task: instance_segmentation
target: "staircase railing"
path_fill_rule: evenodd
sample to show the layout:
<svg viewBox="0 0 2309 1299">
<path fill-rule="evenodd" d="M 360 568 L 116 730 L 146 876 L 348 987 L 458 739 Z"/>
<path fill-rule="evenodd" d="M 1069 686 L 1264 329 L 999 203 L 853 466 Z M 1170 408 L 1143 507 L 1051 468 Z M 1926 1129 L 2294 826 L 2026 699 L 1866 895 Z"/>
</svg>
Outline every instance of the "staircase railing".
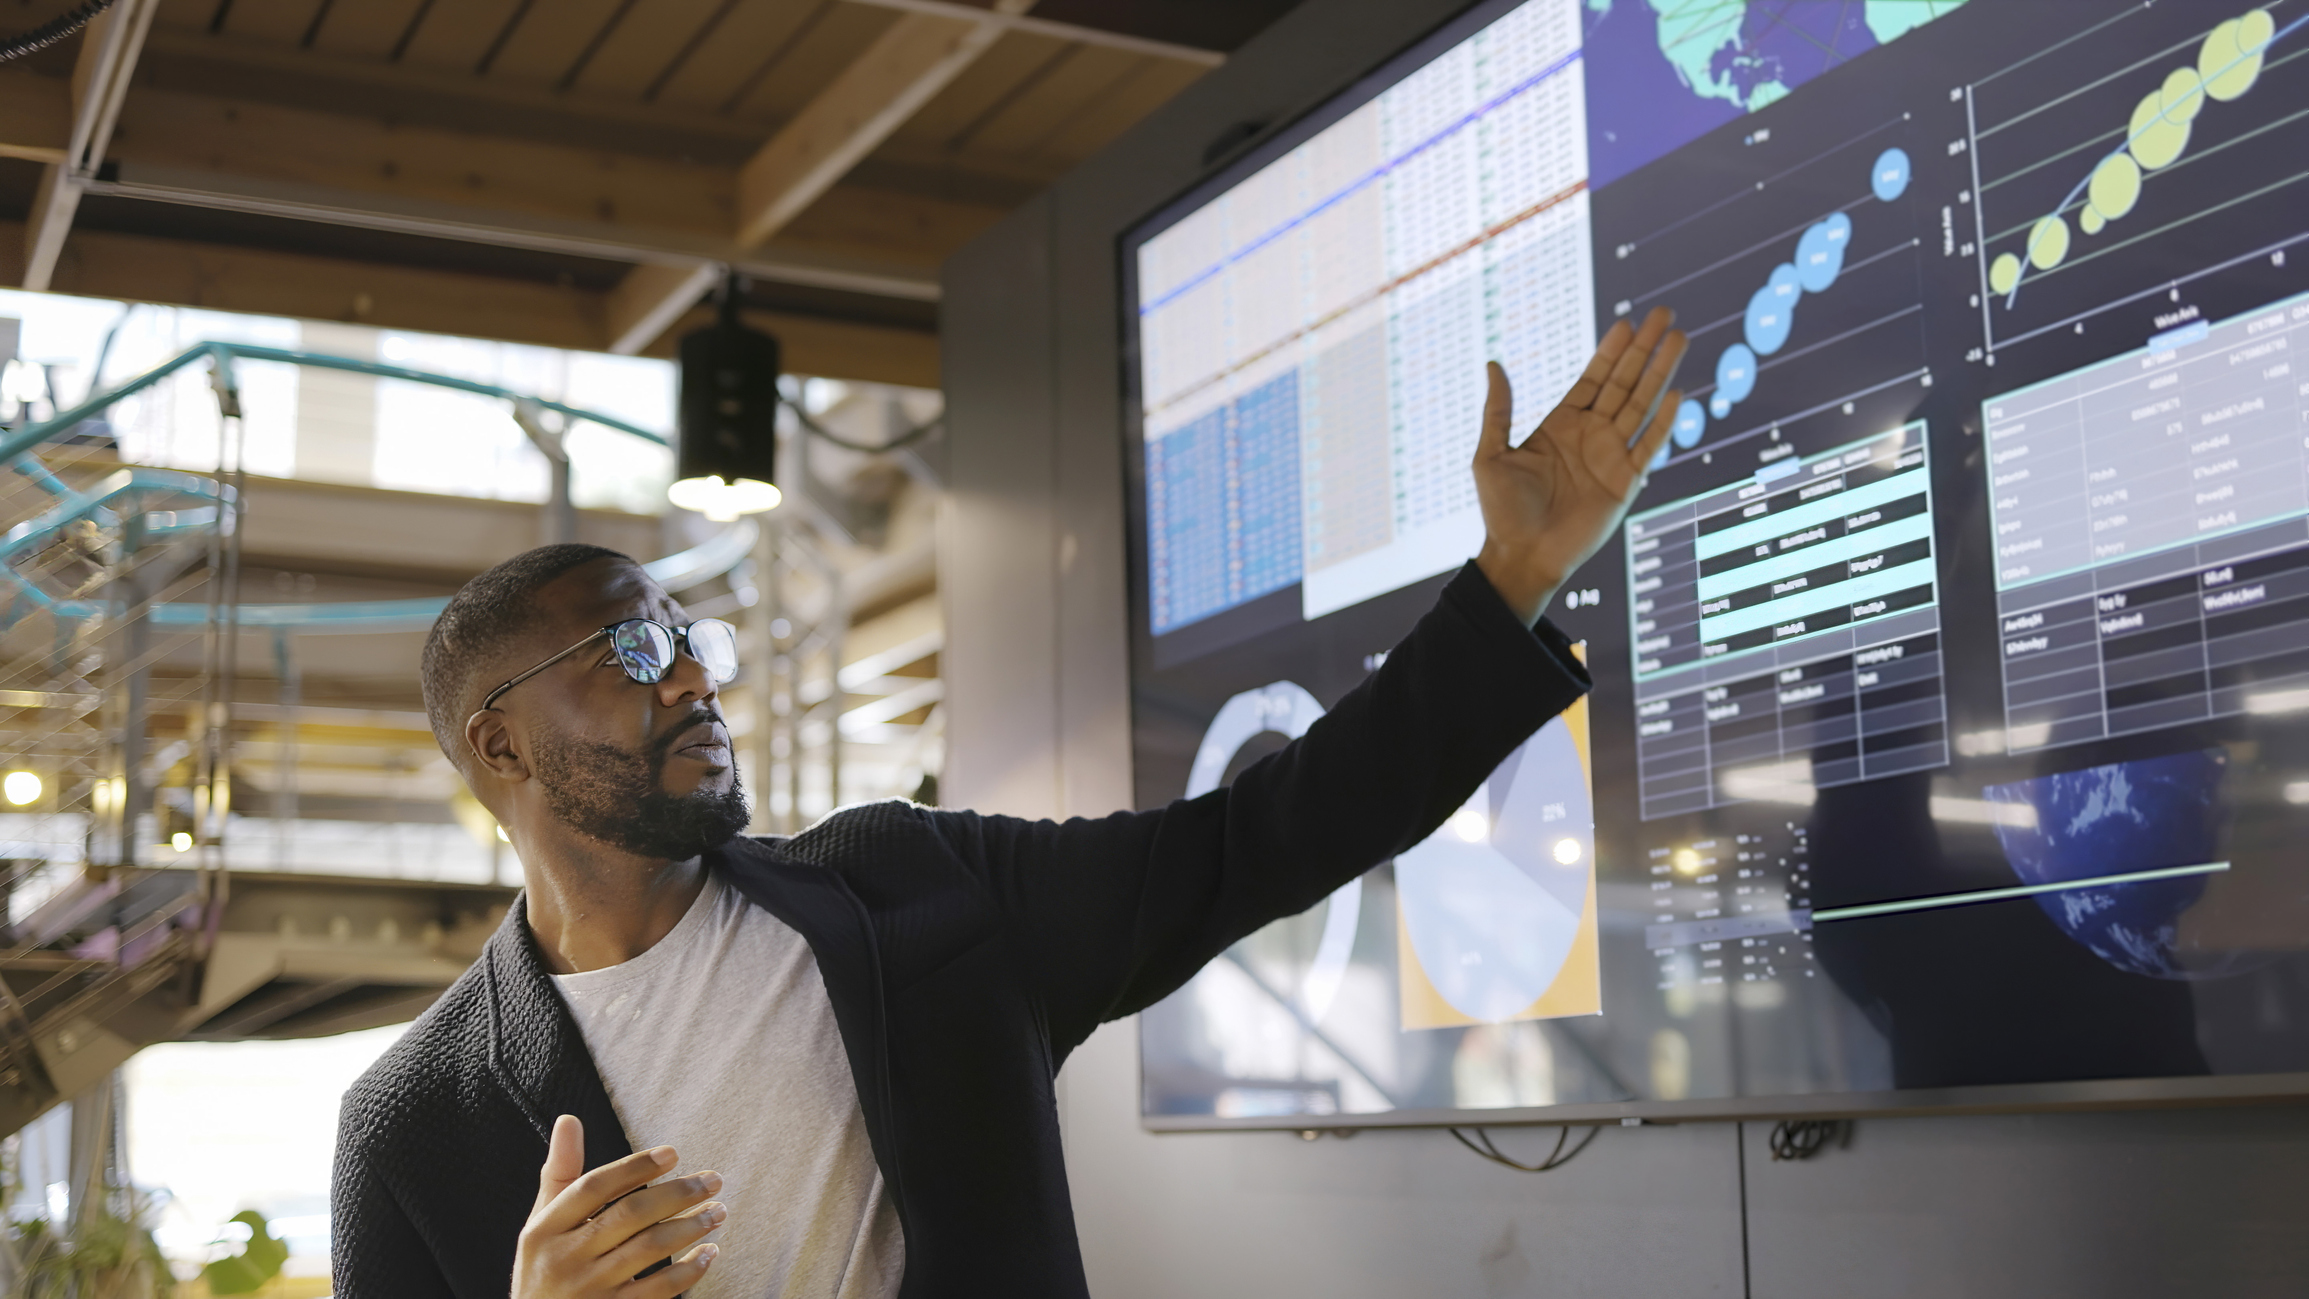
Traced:
<svg viewBox="0 0 2309 1299">
<path fill-rule="evenodd" d="M 246 508 L 237 361 L 267 361 L 402 380 L 509 402 L 518 423 L 554 465 L 552 515 L 570 520 L 568 461 L 559 435 L 583 421 L 663 445 L 665 436 L 601 412 L 476 381 L 353 358 L 237 343 L 206 342 L 48 419 L 0 435 L 0 496 L 14 496 L 22 519 L 0 536 L 0 763 L 45 770 L 49 784 L 13 817 L 0 860 L 0 1133 L 13 1131 L 60 1100 L 97 1084 L 139 1046 L 182 1032 L 228 893 L 222 846 L 232 798 L 235 650 L 240 631 L 266 629 L 279 635 L 409 631 L 430 625 L 445 599 L 246 605 L 238 599 L 240 523 Z M 219 463 L 214 474 L 130 466 L 69 485 L 35 454 L 117 404 L 206 359 L 220 415 Z M 747 520 L 691 549 L 645 565 L 662 584 L 676 590 L 728 572 L 753 553 L 759 530 Z M 141 858 L 175 835 L 174 870 Z"/>
</svg>

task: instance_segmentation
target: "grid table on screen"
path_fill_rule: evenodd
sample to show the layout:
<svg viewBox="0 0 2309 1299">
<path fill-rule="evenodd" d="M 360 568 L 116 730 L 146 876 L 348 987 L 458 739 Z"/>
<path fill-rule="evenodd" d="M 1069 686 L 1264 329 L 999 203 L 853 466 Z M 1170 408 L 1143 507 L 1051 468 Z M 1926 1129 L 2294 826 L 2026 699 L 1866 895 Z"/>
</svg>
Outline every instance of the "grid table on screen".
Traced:
<svg viewBox="0 0 2309 1299">
<path fill-rule="evenodd" d="M 1150 622 L 1157 636 L 1294 583 L 1303 583 L 1302 615 L 1314 618 L 1455 567 L 1473 553 L 1482 531 L 1469 468 L 1484 394 L 1484 361 L 1501 360 L 1530 403 L 1569 384 L 1593 343 L 1592 277 L 1585 205 L 1585 128 L 1578 0 L 1531 0 L 1147 240 L 1137 251 L 1142 429 L 1146 448 Z"/>
</svg>

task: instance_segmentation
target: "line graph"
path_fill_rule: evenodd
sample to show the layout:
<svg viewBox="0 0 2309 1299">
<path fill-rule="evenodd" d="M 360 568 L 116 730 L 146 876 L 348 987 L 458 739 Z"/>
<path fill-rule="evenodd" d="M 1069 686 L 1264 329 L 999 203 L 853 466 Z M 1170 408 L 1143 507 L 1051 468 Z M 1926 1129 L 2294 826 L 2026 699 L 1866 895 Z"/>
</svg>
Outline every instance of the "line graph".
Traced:
<svg viewBox="0 0 2309 1299">
<path fill-rule="evenodd" d="M 2309 179 L 2309 86 L 2293 65 L 2309 56 L 2309 7 L 2300 0 L 2276 0 L 2241 12 L 2140 3 L 2058 40 L 2064 66 L 2092 68 L 2095 51 L 2109 50 L 2108 65 L 2066 84 L 2048 83 L 2032 65 L 2050 50 L 2040 50 L 1965 87 L 1982 320 L 1988 354 L 2053 333 L 2082 334 L 2096 316 L 2132 317 L 2130 345 L 2203 311 L 2241 309 L 2235 272 L 2258 255 L 2264 267 L 2280 267 L 2309 230 L 2300 199 Z M 2224 300 L 2195 305 L 2188 299 L 2210 289 Z M 2161 297 L 2164 311 L 2139 311 Z"/>
</svg>

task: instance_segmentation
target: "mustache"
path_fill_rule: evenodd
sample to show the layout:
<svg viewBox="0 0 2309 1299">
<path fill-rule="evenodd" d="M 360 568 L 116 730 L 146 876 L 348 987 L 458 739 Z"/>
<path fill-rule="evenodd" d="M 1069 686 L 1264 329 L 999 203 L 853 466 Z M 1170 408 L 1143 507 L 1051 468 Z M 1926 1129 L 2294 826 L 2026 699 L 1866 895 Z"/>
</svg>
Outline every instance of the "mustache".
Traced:
<svg viewBox="0 0 2309 1299">
<path fill-rule="evenodd" d="M 668 755 L 674 744 L 701 724 L 721 725 L 726 729 L 726 723 L 718 710 L 701 705 L 693 709 L 650 741 L 646 754 L 653 759 L 661 759 Z"/>
</svg>

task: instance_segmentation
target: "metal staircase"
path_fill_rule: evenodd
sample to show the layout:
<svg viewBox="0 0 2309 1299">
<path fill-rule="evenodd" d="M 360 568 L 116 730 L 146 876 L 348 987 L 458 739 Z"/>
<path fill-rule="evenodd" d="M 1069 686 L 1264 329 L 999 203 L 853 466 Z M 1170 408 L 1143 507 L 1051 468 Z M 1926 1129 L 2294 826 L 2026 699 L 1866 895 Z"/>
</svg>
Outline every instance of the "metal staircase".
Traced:
<svg viewBox="0 0 2309 1299">
<path fill-rule="evenodd" d="M 291 688 L 272 706 L 239 702 L 236 649 L 248 632 L 299 633 L 421 631 L 441 609 L 442 599 L 253 605 L 238 588 L 248 502 L 234 361 L 260 359 L 416 381 L 504 401 L 546 454 L 564 465 L 558 433 L 580 419 L 658 442 L 663 438 L 608 416 L 468 381 L 369 362 L 278 349 L 207 343 L 51 419 L 0 434 L 0 737 L 0 873 L 0 1132 L 13 1133 L 61 1101 L 109 1087 L 109 1075 L 139 1048 L 159 1041 L 311 1036 L 407 1020 L 468 966 L 512 897 L 510 886 L 227 870 L 225 847 L 236 792 L 235 739 L 261 725 L 294 742 L 308 727 Z M 104 410 L 204 360 L 222 422 L 218 463 L 205 473 L 120 466 L 105 447 Z M 758 529 L 748 521 L 699 546 L 647 565 L 674 589 L 730 571 L 753 554 Z M 567 472 L 555 472 L 546 525 L 568 536 Z M 355 729 L 431 746 L 420 717 Z M 295 817 L 294 756 L 284 797 Z"/>
</svg>

